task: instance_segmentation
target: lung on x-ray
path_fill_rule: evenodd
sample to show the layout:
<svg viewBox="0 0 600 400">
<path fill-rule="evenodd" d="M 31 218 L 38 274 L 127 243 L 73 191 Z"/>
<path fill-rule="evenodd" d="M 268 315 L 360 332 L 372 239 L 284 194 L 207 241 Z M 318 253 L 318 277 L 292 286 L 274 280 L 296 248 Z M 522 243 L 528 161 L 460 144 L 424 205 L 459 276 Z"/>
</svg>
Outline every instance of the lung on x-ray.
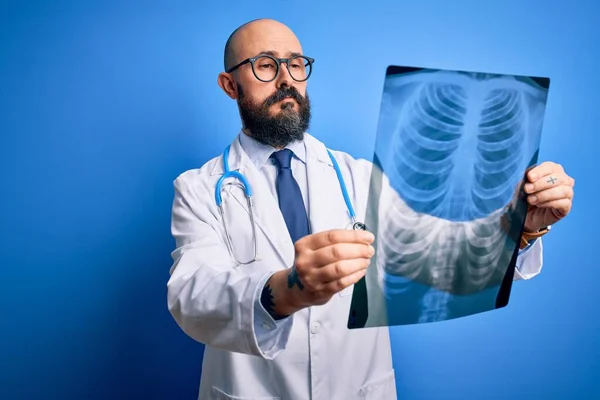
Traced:
<svg viewBox="0 0 600 400">
<path fill-rule="evenodd" d="M 548 78 L 394 66 L 389 66 L 386 72 L 373 160 L 374 166 L 370 181 L 366 220 L 367 228 L 376 235 L 376 252 L 364 278 L 355 284 L 348 323 L 349 329 L 369 327 L 428 323 L 458 318 L 505 307 L 509 300 L 523 227 L 528 208 L 523 187 L 526 171 L 537 163 L 543 123 L 550 82 Z"/>
</svg>

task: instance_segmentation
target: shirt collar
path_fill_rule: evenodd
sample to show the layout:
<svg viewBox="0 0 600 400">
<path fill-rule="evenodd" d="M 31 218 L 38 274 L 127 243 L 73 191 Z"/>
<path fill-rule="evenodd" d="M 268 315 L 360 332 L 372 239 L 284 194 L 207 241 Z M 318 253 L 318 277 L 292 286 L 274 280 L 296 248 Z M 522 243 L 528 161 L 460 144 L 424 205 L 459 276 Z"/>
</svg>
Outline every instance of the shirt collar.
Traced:
<svg viewBox="0 0 600 400">
<path fill-rule="evenodd" d="M 239 141 L 242 148 L 254 165 L 260 170 L 269 159 L 271 155 L 275 150 L 272 146 L 266 145 L 249 136 L 242 131 L 239 132 Z M 304 141 L 295 141 L 285 146 L 293 152 L 295 157 L 305 164 L 306 162 L 306 149 Z"/>
</svg>

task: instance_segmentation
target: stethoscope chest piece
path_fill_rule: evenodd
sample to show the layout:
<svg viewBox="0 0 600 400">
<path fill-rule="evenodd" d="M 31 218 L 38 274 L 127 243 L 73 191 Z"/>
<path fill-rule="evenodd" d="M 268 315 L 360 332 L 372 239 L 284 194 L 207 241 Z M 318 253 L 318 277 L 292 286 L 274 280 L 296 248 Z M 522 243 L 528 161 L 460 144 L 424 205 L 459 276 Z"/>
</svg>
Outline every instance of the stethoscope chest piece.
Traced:
<svg viewBox="0 0 600 400">
<path fill-rule="evenodd" d="M 364 223 L 360 222 L 355 222 L 352 226 L 353 230 L 366 230 L 366 225 Z"/>
</svg>

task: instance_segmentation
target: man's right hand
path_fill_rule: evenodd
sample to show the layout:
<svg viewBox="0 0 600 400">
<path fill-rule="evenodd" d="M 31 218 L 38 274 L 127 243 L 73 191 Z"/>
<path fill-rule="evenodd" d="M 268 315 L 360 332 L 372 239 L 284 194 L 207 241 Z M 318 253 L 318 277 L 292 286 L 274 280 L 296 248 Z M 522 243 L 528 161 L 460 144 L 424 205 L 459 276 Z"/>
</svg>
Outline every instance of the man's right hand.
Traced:
<svg viewBox="0 0 600 400">
<path fill-rule="evenodd" d="M 343 230 L 339 229 L 322 232 L 306 236 L 295 243 L 295 265 L 287 270 L 276 272 L 267 283 L 267 290 L 271 290 L 272 302 L 272 307 L 271 311 L 274 315 L 287 316 L 303 308 L 327 303 L 333 295 L 359 281 L 365 274 L 371 258 L 374 254 L 374 249 L 372 245 L 375 236 L 370 232 L 358 230 Z"/>
</svg>

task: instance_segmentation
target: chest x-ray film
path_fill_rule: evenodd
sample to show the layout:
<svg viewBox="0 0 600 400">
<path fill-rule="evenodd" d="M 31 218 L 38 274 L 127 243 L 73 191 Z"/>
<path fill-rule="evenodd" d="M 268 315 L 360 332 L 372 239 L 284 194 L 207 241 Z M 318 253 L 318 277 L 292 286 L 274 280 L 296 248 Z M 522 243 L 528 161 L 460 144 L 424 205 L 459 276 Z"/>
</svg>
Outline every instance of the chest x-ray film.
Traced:
<svg viewBox="0 0 600 400">
<path fill-rule="evenodd" d="M 392 66 L 387 69 L 381 105 L 365 225 L 376 235 L 376 252 L 364 278 L 355 284 L 348 323 L 349 328 L 429 323 L 463 317 L 504 307 L 508 304 L 524 222 L 528 207 L 523 187 L 526 172 L 538 162 L 538 154 L 550 80 L 546 78 Z"/>
</svg>

